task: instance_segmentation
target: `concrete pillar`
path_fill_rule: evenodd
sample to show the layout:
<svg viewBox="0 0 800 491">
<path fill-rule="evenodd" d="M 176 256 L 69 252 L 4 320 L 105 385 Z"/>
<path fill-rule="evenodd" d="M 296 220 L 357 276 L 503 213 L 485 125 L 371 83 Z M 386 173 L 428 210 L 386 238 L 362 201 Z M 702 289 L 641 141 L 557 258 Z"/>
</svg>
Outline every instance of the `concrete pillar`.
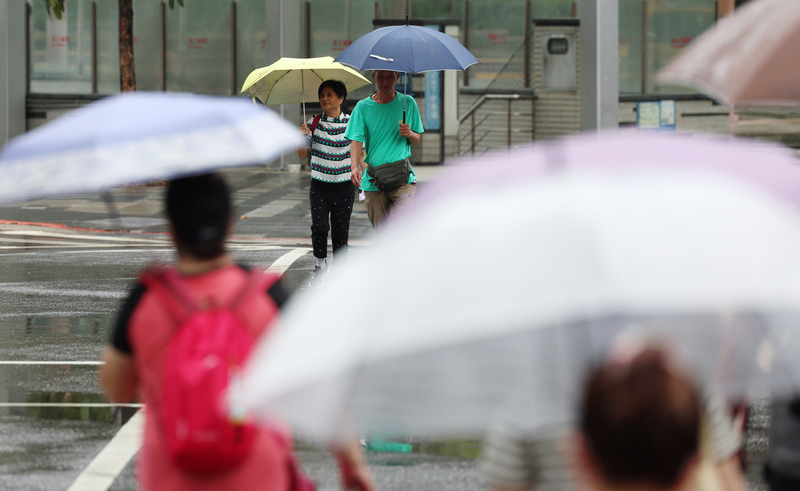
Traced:
<svg viewBox="0 0 800 491">
<path fill-rule="evenodd" d="M 20 0 L 0 0 L 0 147 L 4 146 L 9 139 L 25 131 L 25 99 L 26 95 L 25 30 L 26 11 L 27 3 Z"/>
<path fill-rule="evenodd" d="M 303 24 L 301 2 L 297 0 L 265 0 L 266 18 L 266 24 L 265 65 L 270 65 L 282 57 L 300 58 L 305 56 L 301 52 L 302 44 Z M 300 104 L 290 104 L 271 107 L 299 127 L 302 122 L 302 109 Z M 300 161 L 296 154 L 292 153 L 282 156 L 276 164 L 282 170 L 299 170 Z M 270 129 L 265 129 L 265 134 L 268 135 Z"/>
<path fill-rule="evenodd" d="M 618 0 L 581 0 L 580 12 L 581 36 L 581 55 L 582 59 L 581 74 L 581 131 L 590 131 L 615 128 L 619 127 L 619 61 L 618 57 L 619 43 L 619 9 Z"/>
</svg>

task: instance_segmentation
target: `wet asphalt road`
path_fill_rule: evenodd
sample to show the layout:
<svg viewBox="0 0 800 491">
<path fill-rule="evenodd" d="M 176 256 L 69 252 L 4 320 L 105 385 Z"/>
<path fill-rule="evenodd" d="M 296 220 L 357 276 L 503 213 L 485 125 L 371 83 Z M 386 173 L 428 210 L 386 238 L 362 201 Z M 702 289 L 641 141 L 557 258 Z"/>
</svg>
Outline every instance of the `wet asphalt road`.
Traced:
<svg viewBox="0 0 800 491">
<path fill-rule="evenodd" d="M 119 217 L 111 218 L 100 196 L 75 196 L 36 201 L 0 209 L 0 362 L 61 362 L 65 364 L 0 365 L 0 437 L 0 490 L 65 490 L 115 434 L 132 410 L 58 407 L 58 403 L 103 403 L 96 377 L 96 366 L 69 365 L 65 362 L 98 360 L 112 328 L 116 310 L 140 270 L 151 261 L 171 261 L 174 255 L 164 234 L 166 230 L 161 201 L 163 188 L 150 186 L 116 190 L 113 194 Z M 301 287 L 314 267 L 308 236 L 310 221 L 307 198 L 307 176 L 243 169 L 225 172 L 234 192 L 238 220 L 233 249 L 238 261 L 268 266 L 286 254 L 297 250 L 303 253 L 286 270 L 283 281 L 291 291 Z M 429 454 L 393 454 L 369 452 L 368 459 L 381 489 L 482 489 L 471 460 Z M 327 451 L 306 444 L 297 451 L 305 469 L 317 482 L 321 491 L 339 489 L 335 462 Z M 372 234 L 361 203 L 356 204 L 351 227 L 352 254 L 356 254 Z M 132 463 L 120 473 L 110 490 L 136 490 Z M 84 229 L 120 230 L 127 233 L 110 233 Z M 44 407 L 23 406 L 34 402 Z"/>
<path fill-rule="evenodd" d="M 163 189 L 156 187 L 136 187 L 113 192 L 121 218 L 110 219 L 99 196 L 78 196 L 39 201 L 0 209 L 0 258 L 0 361 L 97 361 L 109 335 L 117 307 L 138 273 L 150 260 L 169 261 L 174 257 L 164 234 L 165 222 L 160 202 Z M 94 366 L 68 365 L 0 365 L 0 412 L 0 490 L 65 490 L 119 429 L 125 415 L 107 408 L 57 408 L 58 402 L 102 402 Z M 289 265 L 284 281 L 291 291 L 300 287 L 313 269 L 308 233 L 310 222 L 307 200 L 307 176 L 239 169 L 226 173 L 235 193 L 238 219 L 234 252 L 239 261 L 268 266 L 289 252 L 306 251 Z M 419 454 L 393 454 L 369 452 L 367 456 L 380 490 L 472 490 L 487 489 L 476 474 L 474 460 L 445 455 Z M 326 451 L 303 445 L 298 452 L 305 470 L 318 482 L 320 491 L 340 489 L 334 461 Z M 757 472 L 766 446 L 767 398 L 756 398 L 748 444 L 753 460 L 750 477 L 754 489 L 764 489 Z M 353 255 L 368 244 L 371 232 L 361 203 L 356 205 L 351 232 Z M 136 490 L 132 466 L 128 465 L 109 489 Z M 54 228 L 18 222 L 46 222 L 72 228 Z M 35 403 L 45 407 L 10 407 L 8 403 Z M 82 229 L 126 230 L 133 233 L 108 233 Z"/>
</svg>

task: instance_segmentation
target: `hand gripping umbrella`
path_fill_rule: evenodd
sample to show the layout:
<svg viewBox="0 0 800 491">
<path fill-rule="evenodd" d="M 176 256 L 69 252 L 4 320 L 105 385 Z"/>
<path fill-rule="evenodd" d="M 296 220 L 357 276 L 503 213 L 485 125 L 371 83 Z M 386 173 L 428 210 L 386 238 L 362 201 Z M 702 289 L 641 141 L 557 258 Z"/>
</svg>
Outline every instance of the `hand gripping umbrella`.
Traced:
<svg viewBox="0 0 800 491">
<path fill-rule="evenodd" d="M 379 28 L 361 37 L 355 41 L 337 57 L 335 61 L 362 70 L 384 70 L 417 74 L 428 71 L 449 70 L 463 71 L 470 66 L 479 62 L 466 48 L 449 35 L 424 27 L 408 25 L 408 15 L 405 25 Z M 405 123 L 405 99 L 403 122 Z"/>
</svg>

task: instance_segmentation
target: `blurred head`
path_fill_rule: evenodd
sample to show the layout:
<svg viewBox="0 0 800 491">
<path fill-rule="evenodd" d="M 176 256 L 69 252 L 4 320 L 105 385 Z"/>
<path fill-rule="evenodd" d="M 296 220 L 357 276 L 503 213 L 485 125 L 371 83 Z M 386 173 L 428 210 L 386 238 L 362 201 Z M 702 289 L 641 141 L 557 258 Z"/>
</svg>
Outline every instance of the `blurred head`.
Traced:
<svg viewBox="0 0 800 491">
<path fill-rule="evenodd" d="M 218 174 L 206 174 L 172 180 L 168 186 L 166 198 L 166 209 L 179 254 L 188 254 L 197 259 L 204 260 L 213 259 L 225 253 L 225 240 L 227 235 L 231 211 L 229 190 L 223 179 Z"/>
<path fill-rule="evenodd" d="M 372 77 L 376 84 L 377 90 L 380 92 L 393 92 L 396 84 L 399 79 L 400 74 L 397 72 L 385 70 L 374 70 L 372 73 Z"/>
<path fill-rule="evenodd" d="M 697 390 L 691 381 L 672 367 L 665 352 L 653 347 L 644 349 L 623 363 L 610 363 L 592 371 L 585 386 L 579 424 L 583 439 L 582 462 L 590 477 L 608 487 L 644 485 L 657 489 L 678 489 L 696 465 L 700 435 L 700 408 Z"/>
</svg>

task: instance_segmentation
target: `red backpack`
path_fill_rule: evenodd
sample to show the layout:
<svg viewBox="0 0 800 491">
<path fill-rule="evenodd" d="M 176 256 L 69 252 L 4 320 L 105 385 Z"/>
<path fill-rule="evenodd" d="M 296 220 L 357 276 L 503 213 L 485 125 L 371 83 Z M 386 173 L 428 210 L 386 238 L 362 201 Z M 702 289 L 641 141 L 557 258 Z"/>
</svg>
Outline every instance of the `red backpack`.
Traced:
<svg viewBox="0 0 800 491">
<path fill-rule="evenodd" d="M 177 321 L 176 327 L 167 347 L 163 375 L 164 379 L 161 403 L 156 408 L 167 445 L 168 453 L 178 467 L 188 472 L 207 473 L 229 470 L 242 463 L 252 450 L 258 429 L 254 424 L 248 421 L 244 413 L 234 414 L 227 401 L 229 386 L 233 391 L 238 382 L 241 369 L 255 342 L 254 334 L 248 329 L 238 310 L 253 294 L 265 295 L 268 288 L 278 280 L 278 276 L 258 270 L 251 271 L 244 286 L 229 305 L 215 306 L 199 304 L 174 268 L 144 272 L 140 280 Z"/>
</svg>

